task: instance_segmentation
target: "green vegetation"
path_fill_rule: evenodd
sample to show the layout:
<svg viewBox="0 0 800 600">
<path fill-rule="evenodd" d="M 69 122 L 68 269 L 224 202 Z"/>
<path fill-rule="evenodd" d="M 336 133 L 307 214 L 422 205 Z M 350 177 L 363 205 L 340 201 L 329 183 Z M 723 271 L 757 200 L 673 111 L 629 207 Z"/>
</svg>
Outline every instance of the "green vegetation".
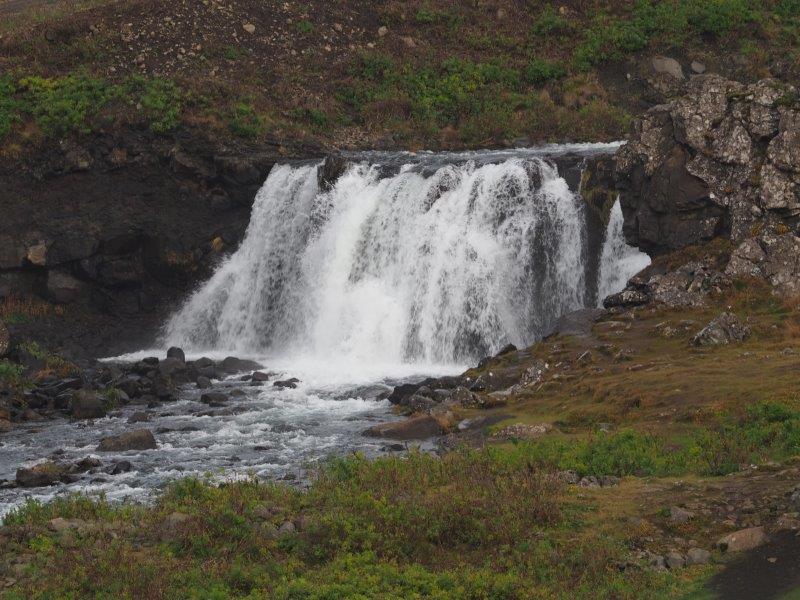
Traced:
<svg viewBox="0 0 800 600">
<path fill-rule="evenodd" d="M 7 516 L 7 556 L 24 551 L 31 561 L 9 597 L 222 598 L 269 598 L 292 599 L 371 598 L 505 599 L 530 598 L 662 597 L 686 585 L 674 575 L 642 572 L 621 573 L 613 564 L 627 553 L 624 536 L 605 535 L 570 508 L 557 480 L 512 452 L 501 450 L 491 452 L 457 451 L 440 459 L 422 454 L 369 461 L 357 456 L 333 461 L 323 468 L 307 491 L 246 480 L 217 487 L 192 478 L 174 483 L 152 508 L 75 497 L 59 498 L 46 505 L 33 501 Z M 46 524 L 55 517 L 85 520 L 87 525 L 72 532 L 53 533 Z M 293 521 L 298 529 L 277 533 L 277 526 Z"/>
<path fill-rule="evenodd" d="M 21 381 L 22 374 L 23 370 L 21 366 L 10 362 L 9 360 L 4 359 L 0 361 L 0 382 L 2 382 L 14 386 L 18 385 Z"/>
<path fill-rule="evenodd" d="M 783 460 L 789 457 L 800 455 L 800 411 L 778 403 L 760 402 L 746 408 L 742 414 L 729 414 L 708 425 L 695 428 L 685 435 L 671 435 L 627 429 L 611 434 L 597 433 L 579 437 L 548 437 L 540 441 L 515 445 L 517 460 L 526 460 L 552 468 L 576 471 L 579 475 L 652 476 L 661 477 L 683 475 L 690 473 L 713 476 L 730 474 L 739 471 L 743 465 L 758 464 L 771 460 Z"/>
<path fill-rule="evenodd" d="M 310 34 L 314 30 L 314 26 L 309 20 L 304 20 L 297 23 L 297 30 L 302 34 Z"/>
<path fill-rule="evenodd" d="M 95 122 L 115 103 L 123 101 L 133 104 L 153 131 L 161 133 L 174 129 L 179 124 L 183 107 L 183 92 L 175 82 L 157 77 L 151 78 L 135 75 L 118 85 L 85 74 L 48 78 L 37 76 L 22 77 L 16 80 L 10 75 L 4 75 L 0 80 L 0 139 L 8 135 L 13 125 L 29 116 L 47 136 L 62 137 L 71 133 L 88 133 L 95 129 Z"/>
<path fill-rule="evenodd" d="M 241 101 L 234 105 L 229 118 L 228 125 L 230 131 L 237 136 L 248 138 L 255 138 L 265 133 L 268 127 L 268 121 L 263 115 L 259 114 L 249 102 L 245 101 Z"/>
</svg>

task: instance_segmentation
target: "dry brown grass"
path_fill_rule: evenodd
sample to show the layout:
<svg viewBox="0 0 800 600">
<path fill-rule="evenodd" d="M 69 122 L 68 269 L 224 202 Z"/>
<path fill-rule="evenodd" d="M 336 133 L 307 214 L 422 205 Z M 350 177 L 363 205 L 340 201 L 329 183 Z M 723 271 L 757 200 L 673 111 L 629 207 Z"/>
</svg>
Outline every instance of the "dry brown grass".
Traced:
<svg viewBox="0 0 800 600">
<path fill-rule="evenodd" d="M 11 322 L 22 319 L 26 320 L 39 318 L 53 315 L 61 317 L 65 314 L 65 308 L 62 306 L 55 305 L 35 297 L 7 296 L 0 303 L 0 318 L 6 321 Z"/>
</svg>

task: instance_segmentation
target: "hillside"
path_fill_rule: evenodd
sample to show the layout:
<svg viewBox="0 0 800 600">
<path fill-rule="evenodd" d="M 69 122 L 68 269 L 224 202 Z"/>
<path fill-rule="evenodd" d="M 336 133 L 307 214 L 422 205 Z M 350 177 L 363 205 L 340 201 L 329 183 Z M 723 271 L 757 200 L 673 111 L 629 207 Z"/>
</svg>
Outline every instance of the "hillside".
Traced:
<svg viewBox="0 0 800 600">
<path fill-rule="evenodd" d="M 652 63 L 652 56 L 665 55 L 681 61 L 685 72 L 711 70 L 745 82 L 770 75 L 797 82 L 800 39 L 800 7 L 795 0 L 712 0 L 548 2 L 538 0 L 447 2 L 408 1 L 264 2 L 255 0 L 155 2 L 148 0 L 28 3 L 0 2 L 6 20 L 0 28 L 0 131 L 6 157 L 26 153 L 46 138 L 126 127 L 148 127 L 161 135 L 191 127 L 225 140 L 312 139 L 328 147 L 442 148 L 491 146 L 546 141 L 600 141 L 624 138 L 632 115 L 680 90 L 667 75 L 675 66 Z"/>
</svg>

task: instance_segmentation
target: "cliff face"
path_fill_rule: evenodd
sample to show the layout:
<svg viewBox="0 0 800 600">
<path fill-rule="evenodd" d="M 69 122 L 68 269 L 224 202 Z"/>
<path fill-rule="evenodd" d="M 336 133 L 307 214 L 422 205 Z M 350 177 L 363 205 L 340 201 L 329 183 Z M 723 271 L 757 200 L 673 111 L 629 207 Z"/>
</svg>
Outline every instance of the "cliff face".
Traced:
<svg viewBox="0 0 800 600">
<path fill-rule="evenodd" d="M 625 233 L 629 242 L 653 255 L 708 241 L 722 234 L 737 243 L 764 231 L 782 235 L 797 228 L 800 211 L 800 108 L 794 88 L 769 79 L 747 86 L 715 75 L 695 76 L 688 84 L 686 94 L 668 103 L 651 108 L 635 123 L 630 141 L 617 155 L 615 173 L 625 217 Z"/>
<path fill-rule="evenodd" d="M 55 328 L 37 319 L 19 326 L 35 335 L 42 326 L 50 342 L 81 355 L 119 351 L 118 341 L 149 343 L 163 317 L 197 280 L 205 276 L 220 254 L 238 243 L 247 225 L 254 196 L 275 161 L 296 154 L 314 155 L 314 148 L 291 149 L 262 144 L 257 151 L 245 146 L 221 145 L 197 132 L 173 136 L 155 136 L 147 131 L 127 131 L 114 135 L 92 136 L 81 144 L 59 144 L 30 162 L 15 162 L 0 171 L 5 193 L 0 195 L 0 210 L 4 216 L 0 232 L 0 299 L 14 297 L 39 297 L 67 308 L 68 313 Z"/>
</svg>

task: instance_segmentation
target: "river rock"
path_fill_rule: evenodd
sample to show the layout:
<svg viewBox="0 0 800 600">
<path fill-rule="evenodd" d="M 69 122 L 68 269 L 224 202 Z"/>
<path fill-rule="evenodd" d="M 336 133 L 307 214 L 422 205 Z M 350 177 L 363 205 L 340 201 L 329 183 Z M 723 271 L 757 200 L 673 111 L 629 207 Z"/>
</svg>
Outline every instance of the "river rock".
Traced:
<svg viewBox="0 0 800 600">
<path fill-rule="evenodd" d="M 207 389 L 212 387 L 212 383 L 208 377 L 202 375 L 197 378 L 196 383 L 197 388 L 202 389 Z"/>
<path fill-rule="evenodd" d="M 93 419 L 106 417 L 106 409 L 103 403 L 96 393 L 89 390 L 77 390 L 72 394 L 71 409 L 71 414 L 74 419 Z"/>
<path fill-rule="evenodd" d="M 114 436 L 103 438 L 97 448 L 99 451 L 110 452 L 120 452 L 132 450 L 148 450 L 157 448 L 156 441 L 151 431 L 147 429 L 141 429 Z"/>
<path fill-rule="evenodd" d="M 652 59 L 652 65 L 654 72 L 662 74 L 667 74 L 677 79 L 683 80 L 685 78 L 682 67 L 678 61 L 672 58 L 657 56 Z"/>
<path fill-rule="evenodd" d="M 215 407 L 224 406 L 228 400 L 228 396 L 224 393 L 220 392 L 208 392 L 201 395 L 200 400 L 201 402 L 210 406 Z"/>
<path fill-rule="evenodd" d="M 29 468 L 21 468 L 16 471 L 16 483 L 21 487 L 41 487 L 54 485 L 59 482 L 65 477 L 68 467 L 62 464 L 49 461 L 32 466 Z"/>
<path fill-rule="evenodd" d="M 443 430 L 438 420 L 432 416 L 428 415 L 420 415 L 403 420 L 380 424 L 369 428 L 365 431 L 365 435 L 372 437 L 377 437 L 394 439 L 399 440 L 422 440 L 434 437 L 442 434 Z"/>
<path fill-rule="evenodd" d="M 232 374 L 248 371 L 255 371 L 263 366 L 253 360 L 240 359 L 236 357 L 226 357 L 220 364 L 220 366 L 225 373 Z"/>
<path fill-rule="evenodd" d="M 180 362 L 185 363 L 186 359 L 183 349 L 176 347 L 170 347 L 167 352 L 167 358 L 174 358 L 179 360 Z"/>
<path fill-rule="evenodd" d="M 273 383 L 273 387 L 293 389 L 297 388 L 297 384 L 300 383 L 300 380 L 296 378 L 289 378 L 291 379 L 281 381 L 277 381 Z"/>
<path fill-rule="evenodd" d="M 740 321 L 736 315 L 732 313 L 723 313 L 712 321 L 692 338 L 692 344 L 696 346 L 703 346 L 722 345 L 734 342 L 743 342 L 750 334 L 750 329 Z"/>
<path fill-rule="evenodd" d="M 723 552 L 740 552 L 750 550 L 763 544 L 767 541 L 768 537 L 763 527 L 752 527 L 735 532 L 722 537 L 717 542 L 716 546 Z"/>
</svg>

